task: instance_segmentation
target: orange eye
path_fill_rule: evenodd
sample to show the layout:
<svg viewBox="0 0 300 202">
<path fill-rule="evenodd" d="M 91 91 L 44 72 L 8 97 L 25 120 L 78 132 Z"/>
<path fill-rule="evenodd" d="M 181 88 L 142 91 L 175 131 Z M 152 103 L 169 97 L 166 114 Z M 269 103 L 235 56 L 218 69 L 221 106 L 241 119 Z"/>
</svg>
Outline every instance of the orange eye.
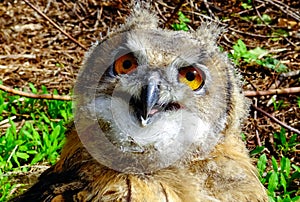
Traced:
<svg viewBox="0 0 300 202">
<path fill-rule="evenodd" d="M 187 85 L 193 90 L 195 91 L 200 89 L 204 84 L 204 76 L 202 72 L 198 69 L 192 66 L 186 66 L 188 67 L 183 67 L 178 70 L 179 72 L 179 81 Z"/>
<path fill-rule="evenodd" d="M 128 53 L 128 54 L 122 56 L 117 59 L 114 63 L 114 72 L 117 74 L 126 74 L 130 73 L 136 69 L 138 65 L 136 59 L 132 53 Z"/>
</svg>

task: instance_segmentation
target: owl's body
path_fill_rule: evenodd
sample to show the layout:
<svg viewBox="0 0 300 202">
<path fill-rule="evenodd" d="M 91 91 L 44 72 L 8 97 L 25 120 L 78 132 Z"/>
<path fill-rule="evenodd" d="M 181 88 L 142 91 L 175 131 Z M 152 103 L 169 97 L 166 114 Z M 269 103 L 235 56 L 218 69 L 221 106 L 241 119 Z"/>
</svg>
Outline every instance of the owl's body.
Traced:
<svg viewBox="0 0 300 202">
<path fill-rule="evenodd" d="M 91 113 L 91 104 L 97 118 L 98 126 L 109 141 L 122 152 L 141 157 L 135 172 L 129 168 L 129 172 L 125 172 L 128 165 L 113 155 L 101 162 L 95 155 L 98 150 L 111 152 L 108 145 L 90 134 L 89 121 L 83 122 L 88 125 L 73 127 L 67 135 L 67 142 L 58 163 L 41 175 L 39 181 L 24 194 L 12 201 L 128 201 L 143 202 L 164 201 L 168 202 L 191 201 L 236 201 L 240 202 L 253 201 L 267 201 L 266 192 L 257 177 L 255 168 L 252 164 L 247 151 L 240 137 L 242 120 L 247 116 L 247 102 L 241 93 L 239 79 L 225 54 L 219 52 L 215 42 L 219 31 L 216 27 L 205 25 L 193 32 L 175 32 L 157 28 L 157 18 L 146 9 L 136 6 L 132 15 L 124 26 L 109 35 L 106 41 L 94 46 L 87 56 L 83 70 L 94 73 L 89 81 L 83 72 L 77 87 L 78 104 L 83 112 L 76 120 L 75 124 L 85 120 L 84 113 Z M 89 89 L 95 90 L 95 99 L 91 101 Z M 100 67 L 106 68 L 102 75 L 97 71 Z M 89 86 L 89 82 L 96 82 L 96 86 Z"/>
</svg>

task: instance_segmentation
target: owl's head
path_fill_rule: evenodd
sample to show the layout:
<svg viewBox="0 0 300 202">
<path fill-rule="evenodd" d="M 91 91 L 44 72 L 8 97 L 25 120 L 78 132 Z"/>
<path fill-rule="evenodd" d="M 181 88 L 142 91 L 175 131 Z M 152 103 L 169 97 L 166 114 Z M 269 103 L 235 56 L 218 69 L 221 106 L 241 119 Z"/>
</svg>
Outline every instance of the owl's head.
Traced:
<svg viewBox="0 0 300 202">
<path fill-rule="evenodd" d="M 119 166 L 126 161 L 130 162 L 120 170 L 128 169 L 132 166 L 136 166 L 140 169 L 151 170 L 168 166 L 178 161 L 185 162 L 191 154 L 204 158 L 223 137 L 222 132 L 226 127 L 231 111 L 233 87 L 237 83 L 233 73 L 233 69 L 225 54 L 220 52 L 216 44 L 216 39 L 220 30 L 214 25 L 205 24 L 195 31 L 188 32 L 167 30 L 159 28 L 157 17 L 147 9 L 136 6 L 132 14 L 124 25 L 110 34 L 100 42 L 94 45 L 88 53 L 82 70 L 78 78 L 75 92 L 77 107 L 75 115 L 76 119 L 76 126 L 83 143 L 91 153 L 103 163 L 110 167 Z"/>
</svg>

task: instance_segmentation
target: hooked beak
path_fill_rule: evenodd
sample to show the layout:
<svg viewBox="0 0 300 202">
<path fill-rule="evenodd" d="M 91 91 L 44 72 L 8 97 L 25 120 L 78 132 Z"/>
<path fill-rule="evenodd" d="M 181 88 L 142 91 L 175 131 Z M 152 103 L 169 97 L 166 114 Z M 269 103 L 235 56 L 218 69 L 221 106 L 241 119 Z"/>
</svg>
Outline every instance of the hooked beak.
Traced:
<svg viewBox="0 0 300 202">
<path fill-rule="evenodd" d="M 133 112 L 140 123 L 142 127 L 146 127 L 148 125 L 152 122 L 152 116 L 157 113 L 161 111 L 164 107 L 159 104 L 158 103 L 160 92 L 159 86 L 160 84 L 160 75 L 156 72 L 155 72 L 150 75 L 146 84 L 141 89 L 139 97 L 132 97 L 130 101 L 130 105 L 132 106 Z"/>
<path fill-rule="evenodd" d="M 159 99 L 159 89 L 157 81 L 156 81 L 153 79 L 151 79 L 147 85 L 142 87 L 140 98 L 141 104 L 141 112 L 140 117 L 141 125 L 143 126 L 147 126 L 150 122 L 150 118 L 156 113 L 160 111 L 161 111 L 162 107 L 157 104 Z"/>
<path fill-rule="evenodd" d="M 147 125 L 151 124 L 154 115 L 162 111 L 175 110 L 182 108 L 182 107 L 179 103 L 175 102 L 170 102 L 162 104 L 163 103 L 158 103 L 160 96 L 160 79 L 158 74 L 154 73 L 150 77 L 147 84 L 143 86 L 141 90 L 140 95 L 138 98 L 134 97 L 131 98 L 130 103 L 130 104 L 137 119 L 140 123 L 142 127 L 146 127 Z"/>
</svg>

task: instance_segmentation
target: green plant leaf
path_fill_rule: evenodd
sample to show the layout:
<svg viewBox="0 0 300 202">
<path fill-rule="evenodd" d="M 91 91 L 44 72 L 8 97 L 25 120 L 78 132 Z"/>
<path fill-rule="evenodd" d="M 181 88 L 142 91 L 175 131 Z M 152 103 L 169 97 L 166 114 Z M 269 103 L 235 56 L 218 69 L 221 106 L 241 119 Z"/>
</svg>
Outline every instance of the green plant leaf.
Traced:
<svg viewBox="0 0 300 202">
<path fill-rule="evenodd" d="M 30 156 L 26 153 L 20 152 L 16 152 L 16 156 L 22 159 L 27 160 L 29 157 Z"/>
<path fill-rule="evenodd" d="M 268 51 L 263 49 L 259 47 L 257 47 L 251 50 L 249 50 L 249 53 L 253 55 L 257 58 L 265 56 L 268 52 Z"/>
<path fill-rule="evenodd" d="M 292 167 L 298 172 L 300 172 L 300 167 L 293 164 Z"/>
<path fill-rule="evenodd" d="M 178 16 L 179 24 L 174 23 L 174 24 L 171 25 L 174 30 L 179 30 L 188 31 L 189 29 L 186 23 L 189 23 L 190 22 L 190 18 L 189 20 L 180 10 L 178 13 Z"/>
<path fill-rule="evenodd" d="M 297 134 L 293 134 L 291 138 L 290 138 L 288 143 L 289 147 L 297 146 L 295 145 L 298 144 L 297 139 L 297 136 L 298 138 Z"/>
<path fill-rule="evenodd" d="M 48 134 L 44 132 L 43 131 L 43 136 L 42 134 L 43 138 L 43 141 L 45 149 L 46 148 L 50 148 L 51 147 L 51 143 L 49 139 L 49 134 Z"/>
<path fill-rule="evenodd" d="M 50 124 L 51 122 L 47 116 L 46 117 L 45 113 L 40 113 L 40 114 L 43 118 L 46 123 Z"/>
<path fill-rule="evenodd" d="M 287 70 L 287 66 L 286 66 L 279 61 L 279 60 L 273 58 L 267 57 L 269 58 L 264 59 L 262 65 L 270 69 L 276 70 L 275 71 L 280 73 L 282 72 L 286 72 Z"/>
<path fill-rule="evenodd" d="M 263 154 L 259 157 L 257 165 L 260 176 L 263 176 L 263 172 L 264 173 L 266 168 L 267 158 L 265 154 Z"/>
<path fill-rule="evenodd" d="M 29 87 L 31 88 L 32 93 L 37 94 L 37 90 L 32 83 L 29 83 Z"/>
<path fill-rule="evenodd" d="M 291 164 L 290 166 L 290 160 L 288 158 L 284 157 L 283 156 L 280 162 L 281 170 L 281 172 L 285 173 L 286 176 L 289 176 L 290 175 L 290 171 L 291 167 L 290 168 Z"/>
<path fill-rule="evenodd" d="M 256 155 L 262 152 L 265 148 L 264 146 L 256 146 L 256 148 L 254 150 L 250 151 L 250 154 L 251 156 Z"/>
<path fill-rule="evenodd" d="M 268 186 L 268 190 L 272 193 L 277 189 L 278 185 L 278 176 L 276 172 L 272 172 L 270 176 Z"/>
<path fill-rule="evenodd" d="M 273 36 L 288 37 L 289 35 L 288 31 L 287 31 L 283 29 L 279 29 L 275 30 L 272 34 Z"/>
<path fill-rule="evenodd" d="M 190 19 L 185 16 L 180 10 L 178 13 L 179 18 L 178 16 L 178 18 L 180 22 L 189 23 L 190 21 Z"/>
<path fill-rule="evenodd" d="M 43 95 L 44 94 L 48 94 L 48 90 L 47 90 L 46 86 L 42 85 L 41 87 Z"/>
<path fill-rule="evenodd" d="M 284 128 L 282 127 L 279 133 L 274 133 L 274 138 L 279 140 L 280 141 L 280 145 L 283 146 L 286 144 L 286 132 Z"/>
<path fill-rule="evenodd" d="M 37 151 L 35 150 L 27 150 L 27 153 L 30 154 L 37 154 Z"/>
<path fill-rule="evenodd" d="M 241 6 L 246 10 L 248 10 L 252 8 L 252 5 L 247 3 L 242 3 Z"/>
<path fill-rule="evenodd" d="M 287 183 L 285 179 L 285 177 L 283 173 L 280 173 L 280 184 L 284 189 L 284 193 L 286 193 Z"/>
<path fill-rule="evenodd" d="M 41 153 L 38 153 L 32 160 L 30 164 L 33 165 L 40 161 L 44 158 L 45 155 Z"/>
<path fill-rule="evenodd" d="M 237 41 L 237 45 L 234 50 L 236 50 L 241 53 L 244 54 L 247 52 L 247 48 L 245 43 L 240 39 Z"/>
<path fill-rule="evenodd" d="M 19 168 L 20 166 L 20 164 L 18 160 L 18 157 L 15 152 L 13 155 L 12 153 L 12 157 L 14 161 L 18 166 Z M 10 162 L 9 162 L 7 163 L 12 163 Z"/>
<path fill-rule="evenodd" d="M 14 106 L 11 106 L 11 113 L 15 115 L 17 114 L 17 111 Z"/>
<path fill-rule="evenodd" d="M 28 149 L 27 145 L 20 145 L 18 150 L 21 151 L 27 151 Z"/>
<path fill-rule="evenodd" d="M 270 24 L 272 21 L 271 17 L 269 15 L 265 14 L 263 14 L 262 17 L 263 21 L 267 24 Z"/>
<path fill-rule="evenodd" d="M 277 161 L 274 157 L 273 155 L 272 158 L 272 166 L 274 171 L 277 172 L 278 172 L 278 166 Z"/>
<path fill-rule="evenodd" d="M 293 198 L 290 200 L 293 202 L 299 202 L 300 200 L 300 196 L 297 196 Z"/>
</svg>

